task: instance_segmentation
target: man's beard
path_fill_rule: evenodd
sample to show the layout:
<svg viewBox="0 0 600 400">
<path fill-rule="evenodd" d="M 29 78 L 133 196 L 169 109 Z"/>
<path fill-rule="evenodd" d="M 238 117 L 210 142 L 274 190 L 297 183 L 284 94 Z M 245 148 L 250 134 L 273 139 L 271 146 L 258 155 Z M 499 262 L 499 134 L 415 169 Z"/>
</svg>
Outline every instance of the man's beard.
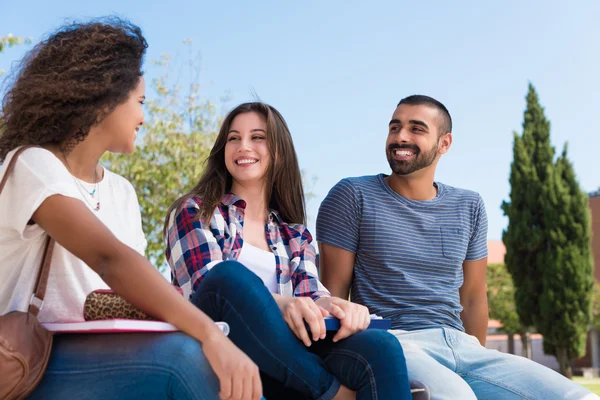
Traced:
<svg viewBox="0 0 600 400">
<path fill-rule="evenodd" d="M 430 166 L 435 160 L 437 153 L 438 143 L 436 143 L 430 151 L 422 153 L 416 145 L 406 145 L 392 144 L 388 146 L 386 153 L 389 165 L 394 174 L 399 175 L 407 175 Z M 397 160 L 392 157 L 396 149 L 407 149 L 414 152 L 414 156 L 409 160 Z"/>
</svg>

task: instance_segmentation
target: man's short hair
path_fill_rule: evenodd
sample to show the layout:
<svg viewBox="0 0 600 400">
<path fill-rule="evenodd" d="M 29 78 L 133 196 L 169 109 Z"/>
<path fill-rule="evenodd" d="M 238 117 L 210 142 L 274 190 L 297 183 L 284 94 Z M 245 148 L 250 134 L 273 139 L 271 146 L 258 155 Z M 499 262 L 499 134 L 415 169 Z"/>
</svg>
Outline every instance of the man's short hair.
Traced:
<svg viewBox="0 0 600 400">
<path fill-rule="evenodd" d="M 438 127 L 440 131 L 438 135 L 441 135 L 452 132 L 452 119 L 448 110 L 442 103 L 435 99 L 431 97 L 423 95 L 412 95 L 403 99 L 398 103 L 397 107 L 404 104 L 405 105 L 416 106 L 423 105 L 431 107 L 437 109 L 440 114 L 441 118 L 441 122 Z"/>
</svg>

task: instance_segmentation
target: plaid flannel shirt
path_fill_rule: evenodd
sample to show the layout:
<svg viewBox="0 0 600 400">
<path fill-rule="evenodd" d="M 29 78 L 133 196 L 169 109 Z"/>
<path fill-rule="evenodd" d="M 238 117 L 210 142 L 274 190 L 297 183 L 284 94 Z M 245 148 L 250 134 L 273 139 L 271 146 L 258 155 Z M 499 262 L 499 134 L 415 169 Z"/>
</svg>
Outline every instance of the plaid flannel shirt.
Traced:
<svg viewBox="0 0 600 400">
<path fill-rule="evenodd" d="M 210 269 L 220 262 L 228 260 L 237 260 L 242 250 L 245 202 L 232 194 L 226 194 L 215 210 L 209 224 L 202 222 L 198 217 L 202 200 L 196 197 L 189 198 L 181 209 L 173 211 L 169 218 L 167 237 L 166 257 L 172 271 L 173 283 L 182 288 L 185 296 L 189 298 L 195 292 Z M 315 300 L 320 297 L 331 295 L 319 281 L 315 247 L 312 242 L 312 236 L 303 224 L 287 225 L 275 210 L 271 210 L 268 222 L 265 227 L 265 233 L 268 244 L 275 257 L 276 267 L 278 294 L 286 296 L 309 296 Z"/>
</svg>

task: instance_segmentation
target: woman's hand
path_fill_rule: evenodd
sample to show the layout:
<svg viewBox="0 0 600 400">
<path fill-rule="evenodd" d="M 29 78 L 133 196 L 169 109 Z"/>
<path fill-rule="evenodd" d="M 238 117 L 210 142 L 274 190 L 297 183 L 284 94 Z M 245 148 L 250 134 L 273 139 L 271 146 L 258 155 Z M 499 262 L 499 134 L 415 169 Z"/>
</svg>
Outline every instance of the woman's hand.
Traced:
<svg viewBox="0 0 600 400">
<path fill-rule="evenodd" d="M 202 344 L 203 351 L 212 368 L 219 379 L 220 383 L 220 398 L 224 400 L 259 400 L 262 396 L 262 385 L 258 368 L 250 358 L 238 348 L 223 334 L 219 331 L 204 340 Z"/>
<path fill-rule="evenodd" d="M 359 331 L 365 330 L 369 326 L 371 318 L 368 308 L 362 305 L 354 303 L 335 297 L 321 297 L 314 302 L 323 309 L 327 311 L 332 315 L 340 320 L 340 328 L 333 338 L 334 343 L 341 340 Z"/>
<path fill-rule="evenodd" d="M 324 317 L 330 313 L 321 308 L 309 297 L 290 297 L 273 294 L 274 297 L 282 313 L 284 319 L 290 328 L 299 339 L 308 347 L 311 345 L 311 336 L 314 341 L 325 338 L 326 332 Z M 310 328 L 310 337 L 305 325 L 305 321 Z"/>
</svg>

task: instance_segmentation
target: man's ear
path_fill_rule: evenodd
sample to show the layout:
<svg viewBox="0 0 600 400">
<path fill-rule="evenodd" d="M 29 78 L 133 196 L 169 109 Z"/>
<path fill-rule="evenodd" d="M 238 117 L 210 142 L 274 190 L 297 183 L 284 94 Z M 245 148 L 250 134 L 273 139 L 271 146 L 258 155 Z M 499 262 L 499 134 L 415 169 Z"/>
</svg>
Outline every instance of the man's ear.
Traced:
<svg viewBox="0 0 600 400">
<path fill-rule="evenodd" d="M 452 132 L 451 134 L 450 132 L 443 135 L 442 136 L 439 140 L 438 147 L 438 154 L 445 154 L 450 149 L 452 142 Z"/>
</svg>

